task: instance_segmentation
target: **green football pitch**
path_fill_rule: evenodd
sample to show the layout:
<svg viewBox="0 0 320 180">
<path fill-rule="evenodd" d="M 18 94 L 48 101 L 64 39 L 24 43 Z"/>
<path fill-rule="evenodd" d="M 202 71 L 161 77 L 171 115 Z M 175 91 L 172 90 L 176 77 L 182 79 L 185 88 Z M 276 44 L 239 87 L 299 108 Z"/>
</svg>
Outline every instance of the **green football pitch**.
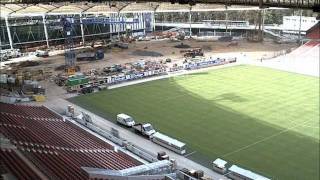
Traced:
<svg viewBox="0 0 320 180">
<path fill-rule="evenodd" d="M 194 152 L 187 157 L 209 167 L 211 162 L 217 158 L 225 159 L 231 164 L 235 164 L 274 179 L 293 180 L 319 180 L 319 78 L 307 76 L 259 67 L 243 65 L 186 75 L 129 86 L 76 97 L 69 100 L 97 114 L 114 121 L 117 113 L 125 113 L 133 116 L 136 122 L 151 122 L 157 130 L 186 143 L 189 153 Z"/>
</svg>

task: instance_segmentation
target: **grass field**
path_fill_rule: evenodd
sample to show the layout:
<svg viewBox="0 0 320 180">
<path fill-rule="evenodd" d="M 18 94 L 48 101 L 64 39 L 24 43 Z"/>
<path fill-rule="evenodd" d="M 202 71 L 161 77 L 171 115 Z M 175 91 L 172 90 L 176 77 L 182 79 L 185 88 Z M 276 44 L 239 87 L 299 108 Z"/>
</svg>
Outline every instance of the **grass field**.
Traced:
<svg viewBox="0 0 320 180">
<path fill-rule="evenodd" d="M 107 118 L 115 120 L 116 114 L 124 112 L 132 116 L 139 122 L 151 122 L 156 129 L 180 140 L 186 142 L 189 152 L 197 151 L 188 158 L 210 167 L 210 162 L 219 157 L 245 168 L 250 169 L 274 179 L 293 180 L 319 180 L 319 78 L 311 77 L 264 68 L 251 66 L 237 66 L 200 73 L 161 80 L 110 90 L 103 91 L 93 94 L 76 97 L 69 100 L 89 110 Z"/>
</svg>

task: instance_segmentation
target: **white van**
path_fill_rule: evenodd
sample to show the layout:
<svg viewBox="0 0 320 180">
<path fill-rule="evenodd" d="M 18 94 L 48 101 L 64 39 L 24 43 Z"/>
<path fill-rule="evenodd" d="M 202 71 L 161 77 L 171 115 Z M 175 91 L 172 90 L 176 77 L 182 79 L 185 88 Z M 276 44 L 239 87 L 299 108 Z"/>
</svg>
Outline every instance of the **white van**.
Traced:
<svg viewBox="0 0 320 180">
<path fill-rule="evenodd" d="M 118 114 L 117 117 L 117 122 L 121 124 L 126 126 L 131 127 L 134 125 L 135 125 L 135 123 L 133 119 L 133 118 L 128 115 L 121 113 L 122 114 Z"/>
</svg>

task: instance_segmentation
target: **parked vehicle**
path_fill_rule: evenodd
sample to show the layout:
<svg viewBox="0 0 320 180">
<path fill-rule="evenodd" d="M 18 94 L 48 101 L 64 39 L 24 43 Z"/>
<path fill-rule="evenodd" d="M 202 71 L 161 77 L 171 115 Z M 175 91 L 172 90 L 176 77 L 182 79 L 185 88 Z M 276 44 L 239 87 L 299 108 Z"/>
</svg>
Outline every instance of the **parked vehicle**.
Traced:
<svg viewBox="0 0 320 180">
<path fill-rule="evenodd" d="M 187 58 L 191 58 L 189 57 L 194 58 L 197 56 L 204 56 L 204 54 L 202 48 L 194 48 L 196 49 L 183 50 L 179 52 L 184 53 L 184 57 Z"/>
<path fill-rule="evenodd" d="M 150 137 L 155 133 L 157 132 L 155 131 L 150 123 L 146 123 L 142 124 L 143 123 L 139 123 L 137 124 L 136 124 L 132 126 L 135 131 L 145 136 Z"/>
<path fill-rule="evenodd" d="M 99 91 L 106 89 L 107 89 L 107 86 L 105 85 L 99 85 L 98 88 Z"/>
<path fill-rule="evenodd" d="M 118 114 L 117 117 L 117 122 L 120 124 L 127 126 L 127 127 L 131 127 L 135 125 L 135 122 L 131 116 L 121 113 L 122 114 Z"/>
<path fill-rule="evenodd" d="M 39 57 L 45 57 L 43 58 L 48 57 L 49 57 L 49 52 L 48 51 L 38 50 L 36 52 L 36 56 Z"/>
<path fill-rule="evenodd" d="M 82 89 L 80 90 L 82 94 L 92 93 L 94 90 L 92 86 L 90 85 L 84 85 Z"/>
<path fill-rule="evenodd" d="M 123 49 L 128 49 L 129 48 L 129 44 L 124 42 L 118 42 L 115 44 L 115 48 L 116 47 Z"/>
<path fill-rule="evenodd" d="M 77 61 L 89 61 L 100 60 L 104 58 L 104 54 L 103 50 L 98 50 L 95 52 L 91 52 L 79 53 L 77 56 Z"/>
<path fill-rule="evenodd" d="M 169 160 L 169 156 L 165 153 L 167 152 L 161 151 L 157 153 L 157 159 L 160 160 Z"/>
</svg>

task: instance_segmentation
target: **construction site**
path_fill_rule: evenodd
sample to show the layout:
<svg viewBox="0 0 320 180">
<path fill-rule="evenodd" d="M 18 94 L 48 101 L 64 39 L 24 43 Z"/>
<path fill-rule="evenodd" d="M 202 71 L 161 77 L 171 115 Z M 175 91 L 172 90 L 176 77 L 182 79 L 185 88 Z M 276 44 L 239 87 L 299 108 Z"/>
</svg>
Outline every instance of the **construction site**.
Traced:
<svg viewBox="0 0 320 180">
<path fill-rule="evenodd" d="M 302 149 L 287 153 L 297 158 L 285 165 L 283 172 L 277 171 L 269 164 L 259 165 L 257 159 L 249 158 L 249 147 L 266 140 L 274 134 L 291 131 L 316 140 L 305 145 L 314 148 L 319 145 L 318 102 L 313 102 L 320 94 L 309 82 L 319 83 L 319 51 L 320 43 L 319 0 L 277 1 L 260 0 L 246 1 L 123 1 L 30 1 L 0 0 L 0 71 L 1 143 L 5 144 L 1 149 L 5 170 L 1 173 L 3 179 L 290 179 L 294 177 L 311 180 L 319 178 L 319 162 L 312 161 L 319 156 L 319 152 L 313 152 L 301 160 Z M 298 81 L 292 87 L 303 90 L 302 84 L 310 85 L 306 98 L 312 101 L 307 107 L 293 101 L 288 111 L 306 108 L 309 115 L 304 119 L 293 115 L 289 122 L 283 120 L 283 112 L 268 112 L 273 106 L 272 99 L 280 98 L 278 105 L 285 104 L 277 92 L 293 90 L 278 86 L 277 81 L 284 83 Z M 204 134 L 195 126 L 185 126 L 183 120 L 207 128 L 210 132 Z M 260 157 L 276 150 L 268 143 L 264 151 L 259 151 Z M 307 164 L 299 174 L 288 168 L 297 167 L 299 163 Z M 245 124 L 252 126 L 252 132 L 260 135 L 247 137 Z M 277 162 L 287 155 L 279 153 L 270 159 Z M 49 135 L 66 140 L 60 143 L 51 142 Z M 258 108 L 263 96 L 267 102 L 260 112 Z M 231 128 L 238 119 L 243 122 L 237 130 Z M 69 128 L 80 139 L 72 139 L 67 133 Z M 250 88 L 265 94 L 245 94 Z M 31 122 L 40 125 L 43 130 L 35 130 Z M 288 138 L 288 147 L 294 146 L 290 142 L 297 137 L 293 136 Z M 232 139 L 226 140 L 214 132 L 219 132 Z M 205 136 L 213 137 L 213 142 L 204 141 Z M 239 152 L 244 153 L 243 157 L 234 155 Z M 84 159 L 79 159 L 81 153 L 86 154 Z M 240 139 L 234 134 L 227 132 L 238 132 Z M 55 166 L 50 167 L 42 158 Z M 279 132 L 270 126 L 280 127 Z M 270 88 L 268 82 L 277 84 Z M 271 90 L 265 93 L 263 86 Z M 195 132 L 194 137 L 186 132 Z M 247 112 L 242 106 L 252 110 Z M 201 139 L 197 145 L 196 137 Z M 256 121 L 264 123 L 251 124 Z M 15 170 L 16 164 L 21 168 Z M 73 173 L 63 169 L 71 169 Z"/>
<path fill-rule="evenodd" d="M 53 80 L 60 86 L 64 86 L 69 76 L 78 74 L 105 76 L 104 70 L 110 68 L 143 61 L 150 61 L 162 64 L 162 66 L 174 66 L 188 58 L 199 56 L 206 58 L 222 53 L 235 52 L 247 54 L 254 59 L 268 59 L 283 54 L 288 53 L 297 46 L 296 41 L 310 27 L 304 27 L 298 32 L 285 34 L 279 25 L 263 25 L 265 15 L 269 10 L 271 14 L 276 10 L 270 9 L 259 10 L 255 7 L 235 6 L 226 7 L 218 4 L 198 4 L 194 6 L 187 4 L 177 4 L 173 7 L 168 3 L 135 3 L 113 2 L 108 4 L 82 3 L 61 3 L 32 5 L 22 4 L 6 4 L 1 7 L 2 26 L 1 43 L 1 67 L 4 79 L 17 79 L 17 83 L 23 86 L 23 81 L 32 81 Z M 278 10 L 289 14 L 296 12 L 286 9 Z M 251 15 L 261 18 L 244 19 Z M 220 19 L 209 20 L 214 18 L 210 12 Z M 242 14 L 241 22 L 236 14 Z"/>
</svg>

